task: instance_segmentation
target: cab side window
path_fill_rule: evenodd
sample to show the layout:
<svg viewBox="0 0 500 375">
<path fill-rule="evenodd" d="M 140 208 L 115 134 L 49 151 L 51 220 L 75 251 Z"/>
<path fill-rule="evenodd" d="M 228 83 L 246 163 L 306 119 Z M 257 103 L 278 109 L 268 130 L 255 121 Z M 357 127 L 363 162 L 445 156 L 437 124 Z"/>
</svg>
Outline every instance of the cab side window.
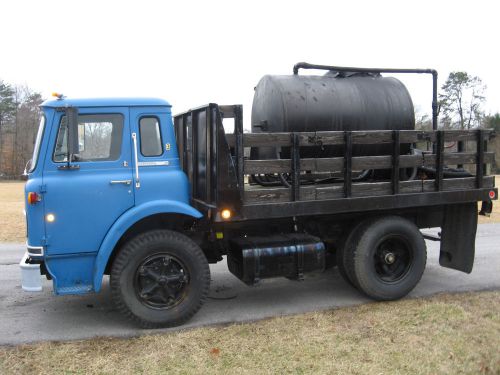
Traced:
<svg viewBox="0 0 500 375">
<path fill-rule="evenodd" d="M 162 141 L 161 136 L 159 118 L 150 116 L 152 117 L 142 117 L 139 121 L 140 145 L 141 154 L 147 157 L 158 156 L 162 155 Z"/>
<path fill-rule="evenodd" d="M 75 157 L 75 161 L 110 161 L 119 159 L 121 153 L 121 149 L 123 129 L 123 116 L 120 114 L 94 114 L 90 115 L 78 115 L 78 130 L 79 152 Z M 67 127 L 66 116 L 62 116 L 53 155 L 53 162 L 67 162 Z"/>
</svg>

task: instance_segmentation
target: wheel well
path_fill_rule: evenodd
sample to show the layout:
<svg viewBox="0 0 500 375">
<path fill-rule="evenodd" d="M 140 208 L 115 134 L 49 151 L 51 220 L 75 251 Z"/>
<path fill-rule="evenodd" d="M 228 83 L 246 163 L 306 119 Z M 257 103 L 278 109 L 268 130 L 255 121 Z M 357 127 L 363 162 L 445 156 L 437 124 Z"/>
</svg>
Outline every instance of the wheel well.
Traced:
<svg viewBox="0 0 500 375">
<path fill-rule="evenodd" d="M 109 274 L 111 266 L 121 247 L 128 241 L 138 235 L 147 231 L 158 229 L 166 229 L 184 232 L 188 230 L 196 221 L 196 219 L 190 216 L 176 213 L 160 213 L 162 214 L 157 214 L 146 217 L 133 224 L 122 236 L 113 249 L 105 268 L 105 274 Z"/>
</svg>

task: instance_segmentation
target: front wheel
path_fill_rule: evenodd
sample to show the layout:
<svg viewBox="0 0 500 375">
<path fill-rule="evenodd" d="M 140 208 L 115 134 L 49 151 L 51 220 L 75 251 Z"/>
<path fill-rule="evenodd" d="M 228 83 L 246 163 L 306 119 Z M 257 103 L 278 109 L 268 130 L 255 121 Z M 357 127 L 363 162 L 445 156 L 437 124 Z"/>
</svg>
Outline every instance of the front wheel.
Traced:
<svg viewBox="0 0 500 375">
<path fill-rule="evenodd" d="M 155 230 L 139 235 L 126 244 L 114 260 L 111 271 L 111 291 L 113 300 L 118 310 L 144 328 L 155 328 L 181 325 L 192 317 L 201 307 L 209 291 L 210 273 L 207 259 L 197 244 L 187 237 L 177 232 L 166 230 Z"/>
<path fill-rule="evenodd" d="M 357 234 L 354 243 L 349 252 L 350 275 L 353 279 L 353 283 L 363 292 L 370 297 L 377 300 L 395 300 L 407 295 L 419 282 L 425 269 L 427 256 L 425 241 L 415 224 L 406 219 L 396 216 L 389 216 L 380 218 L 367 222 Z"/>
</svg>

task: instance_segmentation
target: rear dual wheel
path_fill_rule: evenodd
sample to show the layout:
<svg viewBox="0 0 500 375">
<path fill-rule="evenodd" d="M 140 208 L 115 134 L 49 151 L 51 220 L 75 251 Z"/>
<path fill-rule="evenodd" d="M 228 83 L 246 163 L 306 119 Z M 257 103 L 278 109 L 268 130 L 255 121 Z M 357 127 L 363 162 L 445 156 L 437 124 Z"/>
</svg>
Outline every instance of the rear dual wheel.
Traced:
<svg viewBox="0 0 500 375">
<path fill-rule="evenodd" d="M 424 239 L 415 224 L 404 218 L 396 216 L 388 216 L 366 221 L 356 227 L 349 235 L 341 252 L 337 257 L 338 266 L 343 276 L 346 280 L 368 296 L 377 300 L 394 300 L 405 296 L 418 284 L 424 271 L 426 263 L 426 247 Z"/>
<path fill-rule="evenodd" d="M 144 328 L 155 328 L 181 325 L 192 317 L 201 307 L 208 293 L 210 281 L 210 274 L 207 259 L 197 244 L 187 237 L 177 232 L 166 230 L 155 230 L 137 236 L 124 246 L 113 262 L 111 273 L 111 290 L 113 300 L 118 310 Z"/>
</svg>

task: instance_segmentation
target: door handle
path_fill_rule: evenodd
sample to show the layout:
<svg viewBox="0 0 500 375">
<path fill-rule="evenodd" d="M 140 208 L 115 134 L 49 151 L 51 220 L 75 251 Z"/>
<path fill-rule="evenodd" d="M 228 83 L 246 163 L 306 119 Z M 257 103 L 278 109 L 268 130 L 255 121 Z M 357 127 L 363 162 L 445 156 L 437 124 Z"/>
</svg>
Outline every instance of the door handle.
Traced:
<svg viewBox="0 0 500 375">
<path fill-rule="evenodd" d="M 114 185 L 115 184 L 120 184 L 131 185 L 132 180 L 112 180 L 111 179 L 110 184 Z"/>
<path fill-rule="evenodd" d="M 139 166 L 138 157 L 137 138 L 137 136 L 135 132 L 132 133 L 133 146 L 134 154 L 135 168 L 136 180 L 135 184 L 136 188 L 140 188 Z"/>
</svg>

